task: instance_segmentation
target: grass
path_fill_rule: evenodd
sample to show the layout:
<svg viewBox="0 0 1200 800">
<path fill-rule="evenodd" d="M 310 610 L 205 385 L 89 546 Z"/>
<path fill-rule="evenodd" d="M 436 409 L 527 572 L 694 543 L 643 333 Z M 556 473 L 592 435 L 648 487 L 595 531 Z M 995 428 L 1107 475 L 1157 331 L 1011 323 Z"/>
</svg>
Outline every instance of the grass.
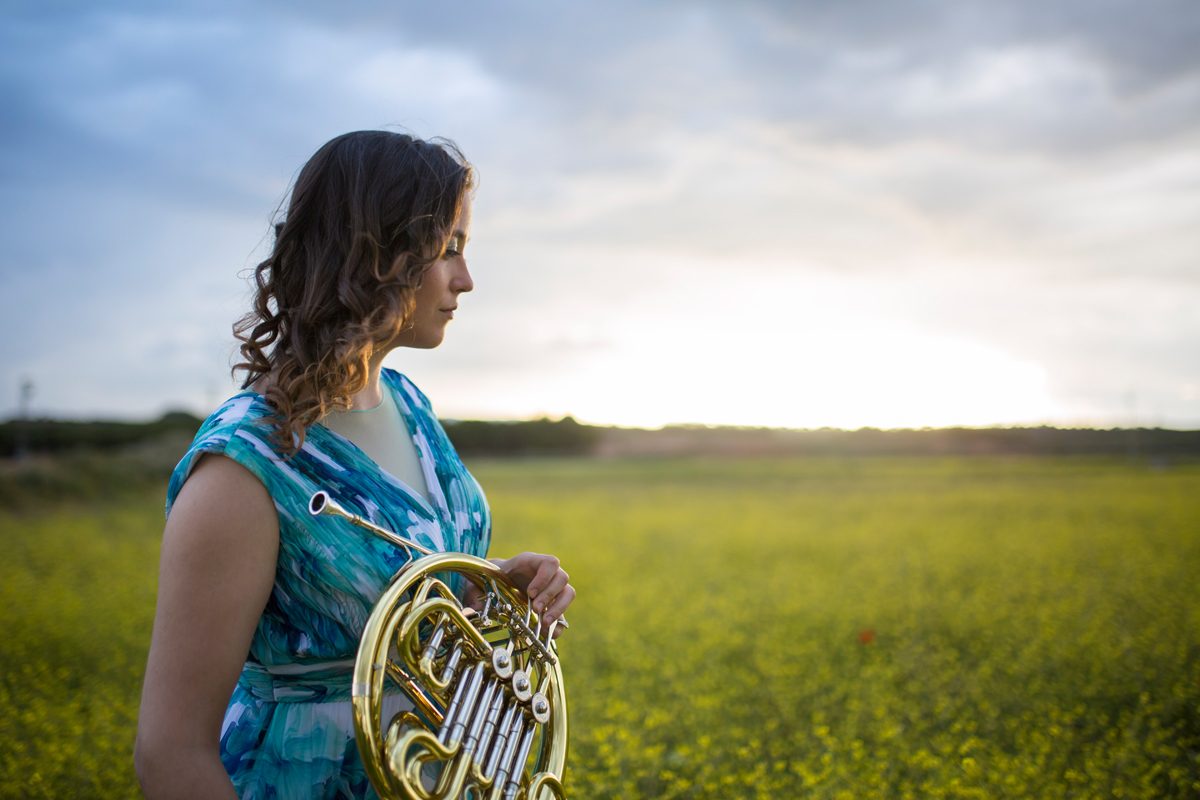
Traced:
<svg viewBox="0 0 1200 800">
<path fill-rule="evenodd" d="M 1115 460 L 1068 458 L 792 459 L 478 462 L 471 465 L 489 495 L 495 518 L 494 556 L 529 550 L 558 553 L 580 594 L 561 641 L 572 721 L 568 787 L 577 797 L 1190 797 L 1200 794 L 1200 602 L 1194 589 L 1200 561 L 1200 466 L 1184 464 L 1156 469 Z M 126 797 L 137 791 L 130 760 L 138 694 L 153 611 L 162 497 L 158 488 L 140 495 L 48 509 L 42 504 L 0 517 L 7 558 L 0 562 L 0 795 L 27 797 Z"/>
</svg>

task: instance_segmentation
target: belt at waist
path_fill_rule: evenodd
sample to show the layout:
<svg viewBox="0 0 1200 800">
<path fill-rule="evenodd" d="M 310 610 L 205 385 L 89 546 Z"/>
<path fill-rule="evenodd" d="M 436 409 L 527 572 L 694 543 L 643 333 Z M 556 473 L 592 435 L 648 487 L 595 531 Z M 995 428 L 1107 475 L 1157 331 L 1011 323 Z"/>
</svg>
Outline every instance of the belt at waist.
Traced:
<svg viewBox="0 0 1200 800">
<path fill-rule="evenodd" d="M 267 666 L 252 662 L 245 663 L 238 683 L 250 694 L 258 700 L 283 703 L 350 700 L 355 658 L 329 661 L 285 664 Z"/>
</svg>

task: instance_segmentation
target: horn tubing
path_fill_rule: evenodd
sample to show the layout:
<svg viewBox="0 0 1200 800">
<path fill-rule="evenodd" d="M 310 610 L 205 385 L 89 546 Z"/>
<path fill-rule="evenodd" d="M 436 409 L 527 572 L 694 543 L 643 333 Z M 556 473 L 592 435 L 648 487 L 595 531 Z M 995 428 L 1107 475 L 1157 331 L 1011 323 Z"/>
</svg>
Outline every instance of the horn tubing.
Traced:
<svg viewBox="0 0 1200 800">
<path fill-rule="evenodd" d="M 503 690 L 496 693 L 488 712 L 483 728 L 479 738 L 479 743 L 473 755 L 475 771 L 480 776 L 484 775 L 485 760 L 496 734 L 497 725 L 505 699 Z"/>
<path fill-rule="evenodd" d="M 508 780 L 505 786 L 504 795 L 504 800 L 514 800 L 520 787 L 520 781 L 524 773 L 525 763 L 531 747 L 532 741 L 537 725 L 531 720 L 529 725 L 525 730 L 510 770 Z"/>
<path fill-rule="evenodd" d="M 463 653 L 461 641 L 455 643 L 454 647 L 450 655 L 447 659 L 445 668 L 440 678 L 443 684 L 448 685 L 456 673 L 457 667 Z"/>
<path fill-rule="evenodd" d="M 506 748 L 506 744 L 510 734 L 514 717 L 519 711 L 519 701 L 514 699 L 509 700 L 497 729 L 493 743 L 490 749 L 483 773 L 486 778 L 491 779 L 495 777 L 498 765 Z"/>
<path fill-rule="evenodd" d="M 406 548 L 422 555 L 432 555 L 434 551 L 418 543 L 375 524 L 358 515 L 351 513 L 330 497 L 326 491 L 318 491 L 311 496 L 309 504 L 310 515 L 317 516 L 323 514 L 341 517 L 360 527 L 368 530 L 395 544 Z"/>
<path fill-rule="evenodd" d="M 472 669 L 469 682 L 461 705 L 450 729 L 447 746 L 456 749 L 460 746 L 470 718 L 474 714 L 484 675 L 483 662 L 478 662 Z"/>
<path fill-rule="evenodd" d="M 500 687 L 499 679 L 491 678 L 478 698 L 465 734 L 461 752 L 466 755 L 474 756 L 485 720 L 490 714 L 493 704 L 493 698 Z"/>
<path fill-rule="evenodd" d="M 518 706 L 517 712 L 510 726 L 508 738 L 506 742 L 503 754 L 501 755 L 491 797 L 496 798 L 501 797 L 509 779 L 509 770 L 524 731 L 525 719 Z"/>
<path fill-rule="evenodd" d="M 477 670 L 482 668 L 477 662 L 461 674 L 451 702 L 445 714 L 442 727 L 437 736 L 438 740 L 444 745 L 449 746 L 451 732 L 461 708 L 466 705 L 465 701 L 470 685 L 473 681 Z"/>
</svg>

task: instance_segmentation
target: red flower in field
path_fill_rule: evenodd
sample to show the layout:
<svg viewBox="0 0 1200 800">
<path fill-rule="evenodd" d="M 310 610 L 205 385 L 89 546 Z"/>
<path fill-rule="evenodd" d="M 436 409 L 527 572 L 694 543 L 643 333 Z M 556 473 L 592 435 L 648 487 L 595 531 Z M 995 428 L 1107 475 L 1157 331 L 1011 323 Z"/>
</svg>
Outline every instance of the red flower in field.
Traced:
<svg viewBox="0 0 1200 800">
<path fill-rule="evenodd" d="M 868 628 L 859 631 L 858 636 L 859 644 L 866 645 L 873 643 L 876 637 L 876 633 L 874 629 Z"/>
</svg>

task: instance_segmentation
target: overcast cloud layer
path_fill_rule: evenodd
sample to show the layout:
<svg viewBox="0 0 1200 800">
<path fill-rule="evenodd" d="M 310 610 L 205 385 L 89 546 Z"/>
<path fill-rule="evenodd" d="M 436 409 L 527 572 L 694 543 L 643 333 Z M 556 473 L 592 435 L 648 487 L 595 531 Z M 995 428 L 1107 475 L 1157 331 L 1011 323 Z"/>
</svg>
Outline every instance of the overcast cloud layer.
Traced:
<svg viewBox="0 0 1200 800">
<path fill-rule="evenodd" d="M 648 425 L 683 422 L 820 426 L 1052 423 L 1200 426 L 1200 7 L 1193 2 L 1078 2 L 878 2 L 366 4 L 106 4 L 31 3 L 9 8 L 0 35 L 3 317 L 0 326 L 0 415 L 16 414 L 19 383 L 33 380 L 35 414 L 140 418 L 178 407 L 204 414 L 230 392 L 231 324 L 247 304 L 246 270 L 264 255 L 270 222 L 297 169 L 319 144 L 346 130 L 381 127 L 455 139 L 481 172 L 469 259 L 476 283 L 440 349 L 392 354 L 389 364 L 413 376 L 445 417 L 513 417 L 571 413 L 587 421 Z"/>
</svg>

